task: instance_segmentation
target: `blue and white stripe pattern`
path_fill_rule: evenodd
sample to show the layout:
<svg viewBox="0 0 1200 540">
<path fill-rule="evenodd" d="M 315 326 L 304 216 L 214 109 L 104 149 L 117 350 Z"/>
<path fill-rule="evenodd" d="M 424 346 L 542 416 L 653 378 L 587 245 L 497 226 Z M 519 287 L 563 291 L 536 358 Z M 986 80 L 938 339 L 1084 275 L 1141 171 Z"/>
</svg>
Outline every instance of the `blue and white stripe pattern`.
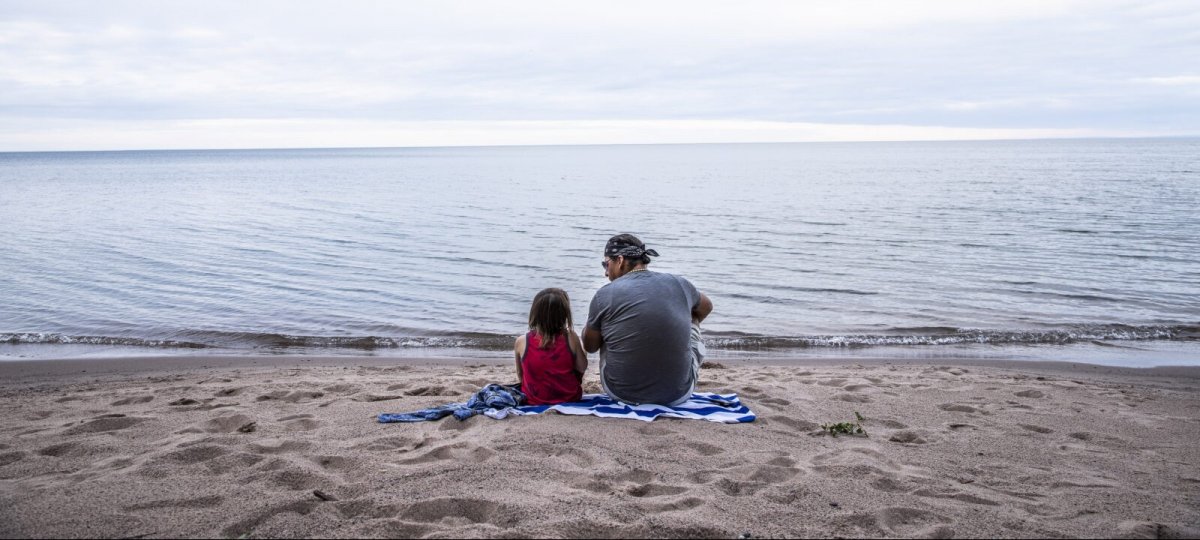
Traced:
<svg viewBox="0 0 1200 540">
<path fill-rule="evenodd" d="M 525 401 L 525 397 L 516 385 L 489 384 L 465 402 L 442 405 L 408 413 L 386 413 L 378 415 L 377 420 L 382 423 L 435 421 L 451 415 L 461 421 L 480 413 L 494 419 L 503 419 L 511 415 L 534 415 L 553 410 L 562 414 L 634 419 L 649 422 L 660 417 L 707 420 L 722 423 L 738 423 L 753 422 L 756 418 L 755 414 L 742 404 L 736 394 L 694 393 L 688 401 L 673 407 L 647 404 L 639 405 L 630 405 L 616 401 L 605 394 L 585 394 L 580 401 L 555 405 L 517 406 Z"/>
<path fill-rule="evenodd" d="M 648 422 L 660 417 L 704 420 L 721 423 L 740 423 L 753 422 L 757 417 L 749 408 L 741 404 L 737 394 L 720 394 L 695 392 L 688 401 L 673 407 L 652 404 L 630 405 L 616 401 L 604 394 L 585 394 L 580 401 L 547 406 L 524 406 L 511 409 L 505 414 L 520 415 L 539 414 L 551 410 L 570 415 L 590 415 L 602 417 L 637 419 Z M 501 416 L 485 410 L 484 414 L 490 417 Z"/>
</svg>

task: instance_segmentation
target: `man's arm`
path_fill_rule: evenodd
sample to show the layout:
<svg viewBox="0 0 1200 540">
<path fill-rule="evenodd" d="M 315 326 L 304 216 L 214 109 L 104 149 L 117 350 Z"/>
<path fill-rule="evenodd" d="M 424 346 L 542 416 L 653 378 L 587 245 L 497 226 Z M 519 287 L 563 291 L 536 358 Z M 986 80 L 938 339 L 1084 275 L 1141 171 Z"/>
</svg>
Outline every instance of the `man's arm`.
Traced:
<svg viewBox="0 0 1200 540">
<path fill-rule="evenodd" d="M 707 296 L 700 292 L 700 299 L 696 307 L 692 311 L 692 318 L 694 323 L 698 324 L 704 320 L 713 310 L 713 303 Z"/>
<path fill-rule="evenodd" d="M 600 332 L 591 328 L 591 327 L 586 326 L 583 335 L 583 347 L 586 352 L 591 353 L 598 351 L 600 348 L 603 340 Z"/>
</svg>

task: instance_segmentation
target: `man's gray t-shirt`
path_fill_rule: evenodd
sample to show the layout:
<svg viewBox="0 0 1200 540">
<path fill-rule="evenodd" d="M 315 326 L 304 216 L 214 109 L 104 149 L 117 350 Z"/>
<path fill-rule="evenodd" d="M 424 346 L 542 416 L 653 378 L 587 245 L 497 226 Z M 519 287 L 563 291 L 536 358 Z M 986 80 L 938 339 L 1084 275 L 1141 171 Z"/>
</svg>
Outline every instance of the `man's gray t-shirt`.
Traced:
<svg viewBox="0 0 1200 540">
<path fill-rule="evenodd" d="M 694 373 L 689 345 L 693 310 L 700 302 L 700 293 L 687 279 L 669 274 L 637 270 L 607 284 L 597 291 L 590 304 L 587 326 L 601 333 L 603 340 L 601 351 L 601 375 L 605 388 L 622 402 L 671 404 L 692 390 Z"/>
</svg>

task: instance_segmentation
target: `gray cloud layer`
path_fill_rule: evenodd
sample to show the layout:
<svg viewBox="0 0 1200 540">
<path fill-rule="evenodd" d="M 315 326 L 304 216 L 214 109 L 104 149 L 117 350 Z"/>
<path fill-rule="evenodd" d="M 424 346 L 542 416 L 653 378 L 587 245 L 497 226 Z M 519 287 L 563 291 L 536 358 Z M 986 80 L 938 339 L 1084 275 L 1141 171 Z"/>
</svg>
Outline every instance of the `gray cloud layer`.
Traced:
<svg viewBox="0 0 1200 540">
<path fill-rule="evenodd" d="M 357 121 L 470 121 L 725 120 L 1032 129 L 1083 129 L 1162 134 L 1200 134 L 1200 11 L 1194 1 L 1010 1 L 1006 2 L 761 2 L 717 3 L 689 2 L 521 3 L 445 2 L 390 4 L 330 2 L 105 2 L 7 3 L 0 5 L 0 101 L 7 119 L 2 128 L 10 134 L 44 125 L 70 126 L 72 122 L 128 123 L 207 119 L 315 119 Z"/>
</svg>

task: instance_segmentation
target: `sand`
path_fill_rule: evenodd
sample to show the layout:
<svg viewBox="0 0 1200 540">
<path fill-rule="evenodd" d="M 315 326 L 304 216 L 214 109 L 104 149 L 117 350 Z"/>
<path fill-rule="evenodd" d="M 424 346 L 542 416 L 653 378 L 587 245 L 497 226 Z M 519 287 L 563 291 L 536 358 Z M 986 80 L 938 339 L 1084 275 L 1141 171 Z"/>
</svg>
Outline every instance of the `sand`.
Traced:
<svg viewBox="0 0 1200 540">
<path fill-rule="evenodd" d="M 483 384 L 513 379 L 508 361 L 298 357 L 184 358 L 0 363 L 0 537 L 205 537 L 747 537 L 1197 537 L 1200 529 L 1200 368 L 1137 370 L 1077 365 L 954 361 L 800 361 L 777 365 L 729 359 L 703 373 L 702 390 L 738 393 L 760 418 L 752 424 L 727 425 L 691 420 L 639 421 L 556 415 L 411 424 L 377 424 L 373 416 L 461 400 Z M 856 410 L 865 417 L 866 436 L 825 436 L 819 424 L 852 420 Z"/>
</svg>

